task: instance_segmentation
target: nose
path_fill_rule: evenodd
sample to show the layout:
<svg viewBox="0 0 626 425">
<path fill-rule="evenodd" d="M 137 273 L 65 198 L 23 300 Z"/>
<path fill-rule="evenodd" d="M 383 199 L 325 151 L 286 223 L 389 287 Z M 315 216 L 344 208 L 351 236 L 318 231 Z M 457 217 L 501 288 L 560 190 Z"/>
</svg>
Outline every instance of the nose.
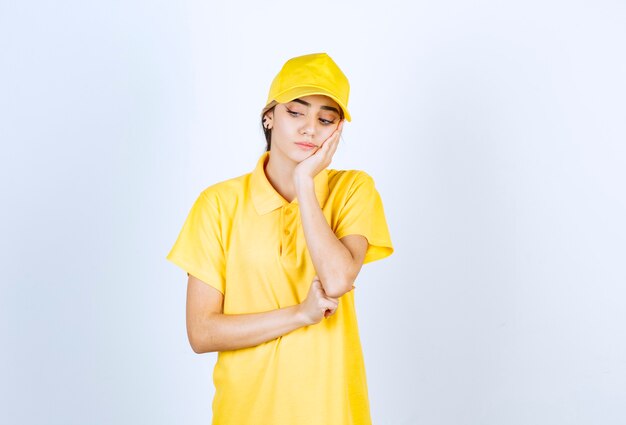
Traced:
<svg viewBox="0 0 626 425">
<path fill-rule="evenodd" d="M 306 135 L 304 134 L 311 136 L 309 137 L 313 138 L 315 134 L 315 129 L 316 119 L 314 115 L 315 114 L 310 114 L 310 116 L 305 120 L 301 129 L 301 134 Z"/>
</svg>

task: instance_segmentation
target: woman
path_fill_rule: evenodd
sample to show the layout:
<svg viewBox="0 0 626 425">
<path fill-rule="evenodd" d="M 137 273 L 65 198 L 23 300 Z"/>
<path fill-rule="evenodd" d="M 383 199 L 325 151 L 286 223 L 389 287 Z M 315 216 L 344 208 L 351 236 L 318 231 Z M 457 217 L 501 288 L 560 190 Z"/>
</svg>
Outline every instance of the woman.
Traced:
<svg viewBox="0 0 626 425">
<path fill-rule="evenodd" d="M 327 169 L 338 146 L 344 119 L 351 120 L 348 108 L 349 80 L 325 52 L 293 58 L 286 62 L 272 83 L 267 103 L 261 114 L 267 145 L 253 172 L 209 186 L 197 198 L 167 259 L 184 269 L 188 275 L 187 306 L 187 327 L 190 344 L 196 353 L 219 352 L 213 378 L 216 390 L 213 406 L 213 425 L 270 425 L 371 424 L 365 372 L 355 312 L 353 284 L 363 264 L 386 257 L 393 252 L 381 200 L 372 178 L 363 171 Z"/>
</svg>

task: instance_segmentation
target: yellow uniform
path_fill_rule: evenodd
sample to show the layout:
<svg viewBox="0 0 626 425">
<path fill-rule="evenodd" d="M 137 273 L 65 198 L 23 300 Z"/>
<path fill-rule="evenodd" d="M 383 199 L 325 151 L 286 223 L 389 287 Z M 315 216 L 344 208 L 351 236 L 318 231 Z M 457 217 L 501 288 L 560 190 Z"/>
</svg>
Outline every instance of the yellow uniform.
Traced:
<svg viewBox="0 0 626 425">
<path fill-rule="evenodd" d="M 258 313 L 295 305 L 304 301 L 316 272 L 308 251 L 300 219 L 297 197 L 289 204 L 269 183 L 263 169 L 270 153 L 265 151 L 251 173 L 215 184 L 203 190 L 195 202 L 167 259 L 218 290 L 224 295 L 224 314 Z M 341 297 L 335 314 L 317 324 L 300 328 L 274 340 L 250 348 L 219 352 L 213 376 L 216 391 L 213 403 L 213 425 L 371 425 L 366 378 L 354 304 L 354 290 Z M 381 200 L 372 178 L 363 171 L 325 169 L 314 178 L 316 196 L 328 223 L 338 238 L 353 234 L 365 235 L 369 243 L 364 264 L 389 256 L 393 251 Z"/>
</svg>

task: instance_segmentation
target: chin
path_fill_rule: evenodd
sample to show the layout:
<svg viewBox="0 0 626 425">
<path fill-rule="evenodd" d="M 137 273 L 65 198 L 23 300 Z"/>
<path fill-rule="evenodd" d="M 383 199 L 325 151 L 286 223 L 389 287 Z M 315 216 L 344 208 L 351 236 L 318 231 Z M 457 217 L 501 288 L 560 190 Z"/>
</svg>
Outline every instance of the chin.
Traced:
<svg viewBox="0 0 626 425">
<path fill-rule="evenodd" d="M 305 151 L 296 146 L 295 146 L 291 149 L 289 149 L 286 153 L 285 151 L 285 156 L 294 162 L 299 163 L 313 155 L 314 151 Z"/>
<path fill-rule="evenodd" d="M 288 160 L 294 163 L 300 163 L 314 154 L 315 149 L 311 149 L 310 151 L 304 150 L 294 144 L 276 144 L 271 147 L 276 148 L 278 154 Z"/>
<path fill-rule="evenodd" d="M 288 155 L 288 158 L 295 163 L 299 163 L 311 156 L 311 155 L 305 152 L 301 152 L 301 153 L 296 152 L 295 154 Z"/>
</svg>

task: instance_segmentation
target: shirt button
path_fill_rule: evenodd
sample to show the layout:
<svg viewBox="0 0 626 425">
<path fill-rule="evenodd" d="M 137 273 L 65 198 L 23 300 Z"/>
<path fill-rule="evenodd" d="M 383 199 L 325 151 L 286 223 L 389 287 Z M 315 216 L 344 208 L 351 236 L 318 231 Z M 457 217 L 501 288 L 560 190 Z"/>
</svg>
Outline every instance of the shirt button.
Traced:
<svg viewBox="0 0 626 425">
<path fill-rule="evenodd" d="M 285 212 L 285 214 L 290 214 L 291 212 L 291 210 L 290 209 L 286 209 Z"/>
<path fill-rule="evenodd" d="M 290 233 L 290 231 L 286 229 L 285 228 L 284 233 L 285 235 L 289 235 Z"/>
</svg>

